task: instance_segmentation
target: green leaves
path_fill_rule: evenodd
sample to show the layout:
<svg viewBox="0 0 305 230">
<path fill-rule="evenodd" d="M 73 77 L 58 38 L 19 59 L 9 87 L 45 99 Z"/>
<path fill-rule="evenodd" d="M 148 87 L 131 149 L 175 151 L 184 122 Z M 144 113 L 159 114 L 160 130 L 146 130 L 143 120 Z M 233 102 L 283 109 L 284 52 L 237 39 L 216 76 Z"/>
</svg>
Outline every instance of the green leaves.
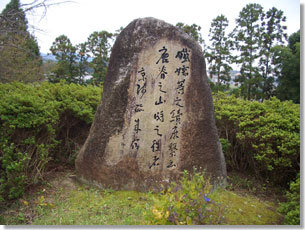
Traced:
<svg viewBox="0 0 305 230">
<path fill-rule="evenodd" d="M 99 83 L 104 82 L 107 70 L 111 49 L 110 41 L 113 40 L 113 34 L 106 31 L 102 31 L 100 32 L 94 31 L 88 38 L 88 47 L 89 51 L 92 55 L 93 59 L 90 63 L 90 67 L 94 70 L 92 82 L 96 85 L 101 84 Z"/>
<path fill-rule="evenodd" d="M 298 174 L 295 181 L 291 181 L 290 184 L 290 189 L 286 193 L 287 202 L 281 203 L 280 206 L 279 211 L 283 214 L 285 215 L 284 222 L 284 224 L 289 225 L 300 225 L 300 174 Z"/>
<path fill-rule="evenodd" d="M 28 32 L 28 24 L 25 13 L 21 8 L 19 0 L 11 0 L 9 4 L 5 8 L 0 15 L 0 26 L 1 30 L 0 37 L 0 82 L 4 83 L 8 82 L 17 81 L 32 82 L 37 81 L 43 78 L 41 71 L 42 60 L 41 59 L 37 42 L 34 36 Z"/>
<path fill-rule="evenodd" d="M 220 138 L 226 139 L 231 145 L 226 145 L 224 153 L 226 158 L 227 166 L 236 170 L 252 170 L 257 176 L 266 178 L 274 183 L 286 186 L 288 182 L 296 176 L 300 169 L 299 165 L 300 149 L 300 107 L 290 101 L 281 102 L 277 99 L 266 100 L 262 103 L 254 101 L 248 101 L 232 96 L 227 96 L 221 92 L 214 96 L 214 101 L 216 120 Z"/>
<path fill-rule="evenodd" d="M 273 54 L 272 58 L 272 62 L 275 66 L 273 74 L 277 76 L 277 80 L 278 86 L 276 90 L 276 94 L 279 99 L 284 100 L 292 100 L 296 103 L 300 103 L 300 41 L 300 31 L 292 34 L 289 38 L 289 43 L 287 47 L 283 46 L 275 46 L 272 50 Z"/>
<path fill-rule="evenodd" d="M 0 102 L 0 178 L 1 182 L 0 189 L 0 196 L 3 199 L 15 199 L 22 195 L 26 186 L 38 182 L 42 177 L 47 164 L 51 161 L 60 161 L 63 165 L 67 161 L 73 159 L 78 145 L 74 143 L 71 130 L 75 130 L 79 126 L 83 128 L 82 132 L 86 132 L 86 126 L 90 126 L 95 112 L 101 96 L 101 88 L 90 86 L 86 87 L 74 84 L 67 85 L 63 82 L 55 84 L 45 82 L 39 85 L 26 84 L 14 82 L 10 84 L 0 84 L 0 96 L 2 100 Z M 62 133 L 66 133 L 63 137 Z"/>
<path fill-rule="evenodd" d="M 241 63 L 241 71 L 240 69 L 241 77 L 235 80 L 242 84 L 241 91 L 243 97 L 249 99 L 257 98 L 258 92 L 257 90 L 259 82 L 259 75 L 257 74 L 259 70 L 255 63 L 260 56 L 259 52 L 262 42 L 262 38 L 263 28 L 261 25 L 261 21 L 264 16 L 264 14 L 262 6 L 258 4 L 247 4 L 242 10 L 239 15 L 239 18 L 235 19 L 237 24 L 233 32 L 235 40 L 235 45 L 236 49 L 239 53 L 239 55 L 236 59 L 237 63 Z"/>
<path fill-rule="evenodd" d="M 55 76 L 51 75 L 48 77 L 50 82 L 58 82 L 61 80 L 65 80 L 70 83 L 81 83 L 78 78 L 77 57 L 76 51 L 76 47 L 73 46 L 70 40 L 67 36 L 63 35 L 57 37 L 53 43 L 50 49 L 50 50 L 57 60 L 56 68 L 55 68 L 54 72 Z"/>
<path fill-rule="evenodd" d="M 74 46 L 68 37 L 64 35 L 57 37 L 50 49 L 53 55 L 55 55 L 57 62 L 54 69 L 47 75 L 50 82 L 58 82 L 61 80 L 65 80 L 69 83 L 85 84 L 90 83 L 98 86 L 104 81 L 106 74 L 110 55 L 111 47 L 110 43 L 114 36 L 113 34 L 106 31 L 99 31 L 101 32 L 94 31 L 88 38 L 86 42 Z M 91 73 L 93 78 L 86 81 L 85 76 Z"/>
<path fill-rule="evenodd" d="M 237 25 L 232 33 L 232 37 L 234 37 L 235 50 L 239 52 L 235 59 L 236 63 L 241 65 L 240 72 L 242 75 L 235 80 L 241 84 L 241 94 L 245 99 L 252 100 L 250 99 L 260 100 L 269 99 L 275 95 L 276 82 L 278 75 L 274 74 L 275 69 L 277 68 L 272 61 L 272 50 L 275 45 L 281 44 L 286 40 L 287 36 L 284 32 L 287 28 L 282 24 L 286 21 L 283 11 L 279 10 L 274 7 L 270 9 L 265 13 L 262 6 L 258 4 L 247 4 L 242 10 L 236 20 Z"/>
<path fill-rule="evenodd" d="M 208 46 L 208 51 L 205 56 L 207 57 L 210 65 L 209 68 L 211 76 L 217 76 L 217 81 L 216 85 L 219 86 L 224 85 L 227 90 L 231 79 L 230 72 L 233 69 L 229 66 L 232 61 L 231 51 L 233 50 L 232 43 L 229 39 L 230 38 L 225 35 L 225 31 L 228 25 L 228 19 L 223 15 L 221 15 L 212 20 L 209 36 L 213 46 Z M 213 88 L 217 90 L 217 86 Z"/>
<path fill-rule="evenodd" d="M 197 172 L 195 168 L 193 173 L 189 173 L 188 171 L 184 171 L 179 182 L 177 183 L 173 182 L 167 189 L 161 192 L 161 194 L 153 199 L 153 205 L 147 213 L 146 217 L 152 225 L 163 225 L 168 224 L 173 225 L 196 225 L 219 224 L 223 222 L 224 207 L 221 206 L 214 201 L 210 199 L 210 191 L 212 187 L 203 172 Z"/>
<path fill-rule="evenodd" d="M 189 25 L 179 22 L 176 25 L 176 27 L 180 28 L 182 30 L 192 37 L 192 38 L 200 44 L 204 45 L 204 39 L 202 37 L 201 32 L 200 34 L 201 27 L 196 24 Z"/>
</svg>

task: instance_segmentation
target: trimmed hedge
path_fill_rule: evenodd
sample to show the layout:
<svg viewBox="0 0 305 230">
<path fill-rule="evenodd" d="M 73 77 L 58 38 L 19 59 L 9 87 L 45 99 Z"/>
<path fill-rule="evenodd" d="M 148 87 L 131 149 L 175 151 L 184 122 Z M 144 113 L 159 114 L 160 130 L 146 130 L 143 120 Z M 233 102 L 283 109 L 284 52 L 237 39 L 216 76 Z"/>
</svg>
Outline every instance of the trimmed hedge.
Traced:
<svg viewBox="0 0 305 230">
<path fill-rule="evenodd" d="M 84 86 L 62 82 L 54 84 L 45 82 L 40 84 L 26 84 L 14 82 L 9 84 L 0 84 L 0 202 L 20 197 L 28 186 L 40 182 L 45 172 L 59 165 L 66 164 L 74 165 L 74 160 L 77 152 L 87 137 L 96 109 L 101 97 L 102 87 Z M 215 117 L 228 168 L 252 173 L 272 183 L 288 187 L 290 181 L 295 179 L 300 169 L 300 106 L 289 101 L 281 102 L 275 98 L 264 102 L 248 101 L 232 96 L 228 96 L 223 93 L 214 94 Z"/>
<path fill-rule="evenodd" d="M 84 142 L 93 119 L 94 114 L 101 97 L 102 88 L 87 86 L 87 87 L 74 84 L 65 84 L 65 82 L 54 84 L 45 82 L 41 84 L 27 84 L 14 82 L 10 84 L 0 84 L 0 190 L 0 203 L 6 200 L 20 197 L 24 192 L 27 186 L 39 182 L 43 176 L 47 166 L 50 166 L 50 162 L 71 163 L 79 146 Z"/>
<path fill-rule="evenodd" d="M 223 93 L 218 93 L 214 98 L 214 102 L 216 122 L 220 138 L 223 145 L 227 165 L 229 169 L 252 172 L 257 176 L 265 179 L 265 180 L 277 185 L 288 186 L 289 182 L 295 178 L 300 169 L 300 105 L 294 104 L 290 101 L 284 101 L 282 102 L 275 98 L 262 102 L 252 101 L 248 101 L 232 96 L 228 96 Z"/>
</svg>

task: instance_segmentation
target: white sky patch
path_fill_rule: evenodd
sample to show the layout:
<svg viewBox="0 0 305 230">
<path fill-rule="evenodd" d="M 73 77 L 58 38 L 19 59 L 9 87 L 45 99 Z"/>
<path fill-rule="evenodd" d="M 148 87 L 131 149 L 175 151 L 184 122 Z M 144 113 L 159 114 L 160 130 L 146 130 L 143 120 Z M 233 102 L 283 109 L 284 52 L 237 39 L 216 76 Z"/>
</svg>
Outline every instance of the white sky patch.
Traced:
<svg viewBox="0 0 305 230">
<path fill-rule="evenodd" d="M 154 17 L 175 25 L 176 23 L 181 22 L 190 25 L 194 23 L 201 26 L 201 33 L 207 44 L 209 44 L 208 37 L 210 27 L 212 20 L 221 14 L 225 15 L 229 21 L 228 33 L 235 27 L 235 19 L 238 18 L 239 12 L 249 3 L 259 3 L 266 11 L 274 6 L 278 9 L 282 10 L 287 18 L 286 24 L 288 28 L 287 33 L 290 34 L 297 31 L 300 27 L 300 0 L 294 0 L 215 0 L 211 1 L 195 0 L 156 0 L 152 1 L 134 0 L 76 0 L 72 2 L 53 6 L 48 9 L 46 16 L 41 20 L 39 11 L 35 12 L 35 16 L 28 16 L 30 24 L 44 31 L 34 31 L 36 36 L 42 53 L 49 53 L 49 50 L 56 37 L 65 34 L 71 41 L 75 45 L 86 41 L 88 37 L 92 32 L 105 30 L 109 32 L 114 32 L 121 27 L 126 27 L 133 19 L 144 17 Z M 9 2 L 9 0 L 0 0 L 0 12 Z M 21 0 L 22 3 L 28 3 L 34 0 Z"/>
</svg>

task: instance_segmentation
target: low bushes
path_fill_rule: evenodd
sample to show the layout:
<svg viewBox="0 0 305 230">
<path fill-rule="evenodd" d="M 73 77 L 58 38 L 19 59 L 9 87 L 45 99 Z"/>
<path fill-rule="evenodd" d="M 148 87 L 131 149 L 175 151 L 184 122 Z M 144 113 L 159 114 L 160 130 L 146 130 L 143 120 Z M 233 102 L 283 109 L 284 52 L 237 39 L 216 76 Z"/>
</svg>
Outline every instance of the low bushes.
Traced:
<svg viewBox="0 0 305 230">
<path fill-rule="evenodd" d="M 47 166 L 50 167 L 50 162 L 55 162 L 67 163 L 73 159 L 78 148 L 83 142 L 87 135 L 97 106 L 101 96 L 101 88 L 90 86 L 86 87 L 78 85 L 61 83 L 51 84 L 46 82 L 35 85 L 15 82 L 10 84 L 0 84 L 0 195 L 0 202 L 9 199 L 17 198 L 23 194 L 27 186 L 38 182 L 42 177 Z"/>
<path fill-rule="evenodd" d="M 300 225 L 300 175 L 299 173 L 296 179 L 296 180 L 291 182 L 290 185 L 290 189 L 286 193 L 287 202 L 283 203 L 280 204 L 280 206 L 279 211 L 283 214 L 285 215 L 284 222 L 284 224 L 289 225 Z"/>
<path fill-rule="evenodd" d="M 84 142 L 86 138 L 102 93 L 102 88 L 61 83 L 52 84 L 47 82 L 35 85 L 14 82 L 10 84 L 0 84 L 0 202 L 20 197 L 28 186 L 41 180 L 45 172 L 63 164 L 74 164 L 74 159 L 78 150 Z M 295 179 L 300 169 L 300 106 L 289 101 L 281 102 L 275 98 L 262 102 L 248 101 L 232 96 L 228 96 L 223 93 L 214 94 L 215 118 L 228 169 L 238 170 L 253 174 L 275 184 L 288 187 L 290 181 Z M 203 178 L 197 175 L 190 180 L 195 180 L 198 185 L 202 184 L 201 193 L 193 194 L 191 185 L 185 180 L 180 187 L 171 187 L 175 190 L 179 189 L 174 193 L 168 191 L 166 199 L 160 201 L 151 213 L 154 217 L 163 216 L 159 219 L 155 219 L 157 223 L 205 223 L 216 223 L 221 222 L 221 207 L 206 200 L 210 199 L 205 195 L 207 186 L 203 187 Z M 288 204 L 281 210 L 291 217 L 296 213 L 299 190 L 293 188 L 288 195 Z M 211 219 L 198 215 L 208 210 L 214 210 Z M 171 206 L 169 199 L 175 200 L 175 204 Z M 203 207 L 200 212 L 193 212 L 192 209 L 197 210 Z"/>
<path fill-rule="evenodd" d="M 275 98 L 262 102 L 252 101 L 248 101 L 232 96 L 228 96 L 223 93 L 218 93 L 214 98 L 215 114 L 217 127 L 225 156 L 228 169 L 236 170 L 251 173 L 267 182 L 289 189 L 286 193 L 287 202 L 281 204 L 279 211 L 285 215 L 284 224 L 300 225 L 300 178 L 299 174 L 300 170 L 300 104 L 294 104 L 290 101 L 280 101 Z"/>
<path fill-rule="evenodd" d="M 214 102 L 216 122 L 219 134 L 224 150 L 227 166 L 230 169 L 251 172 L 271 183 L 283 186 L 287 186 L 291 180 L 295 178 L 300 169 L 300 105 L 294 104 L 290 101 L 284 101 L 282 102 L 275 98 L 262 102 L 252 101 L 248 101 L 232 96 L 228 96 L 223 93 L 218 93 L 214 98 Z"/>
</svg>

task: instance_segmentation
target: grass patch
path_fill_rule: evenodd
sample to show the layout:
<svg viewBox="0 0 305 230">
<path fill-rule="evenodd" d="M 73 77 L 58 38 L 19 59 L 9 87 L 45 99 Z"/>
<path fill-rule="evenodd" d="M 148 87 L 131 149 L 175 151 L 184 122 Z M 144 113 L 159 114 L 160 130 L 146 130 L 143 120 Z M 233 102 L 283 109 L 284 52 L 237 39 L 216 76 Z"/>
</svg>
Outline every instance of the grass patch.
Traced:
<svg viewBox="0 0 305 230">
<path fill-rule="evenodd" d="M 179 189 L 175 189 L 177 185 L 171 189 L 161 193 L 126 191 L 103 190 L 79 184 L 70 177 L 71 172 L 65 174 L 57 175 L 54 180 L 41 186 L 37 189 L 13 204 L 11 207 L 1 214 L 0 223 L 6 225 L 129 225 L 172 224 L 199 224 L 195 221 L 218 220 L 214 224 L 231 225 L 270 225 L 281 224 L 282 217 L 276 210 L 277 206 L 274 202 L 263 201 L 252 195 L 244 195 L 223 189 L 219 189 L 209 194 L 206 194 L 208 186 L 202 190 L 198 187 L 203 181 L 202 177 L 189 180 L 182 181 L 186 186 L 181 185 Z M 217 218 L 201 217 L 201 213 L 213 213 L 218 216 Z M 176 218 L 176 222 L 170 221 L 171 218 Z M 184 196 L 186 191 L 189 196 Z M 198 213 L 199 208 L 202 212 Z"/>
<path fill-rule="evenodd" d="M 47 207 L 40 212 L 39 218 L 36 218 L 33 222 L 34 225 L 129 225 L 142 224 L 144 220 L 142 213 L 145 209 L 149 208 L 150 205 L 146 194 L 143 194 L 132 191 L 116 191 L 106 190 L 104 191 L 93 188 L 89 188 L 85 186 L 80 186 L 75 190 L 71 191 L 64 196 L 58 197 L 54 203 L 54 208 Z"/>
<path fill-rule="evenodd" d="M 211 194 L 211 199 L 225 208 L 224 217 L 225 218 L 223 224 L 230 225 L 275 225 L 280 224 L 282 216 L 276 212 L 276 208 L 275 204 L 267 201 L 262 201 L 255 197 L 251 195 L 243 196 L 231 191 L 219 189 Z"/>
</svg>

